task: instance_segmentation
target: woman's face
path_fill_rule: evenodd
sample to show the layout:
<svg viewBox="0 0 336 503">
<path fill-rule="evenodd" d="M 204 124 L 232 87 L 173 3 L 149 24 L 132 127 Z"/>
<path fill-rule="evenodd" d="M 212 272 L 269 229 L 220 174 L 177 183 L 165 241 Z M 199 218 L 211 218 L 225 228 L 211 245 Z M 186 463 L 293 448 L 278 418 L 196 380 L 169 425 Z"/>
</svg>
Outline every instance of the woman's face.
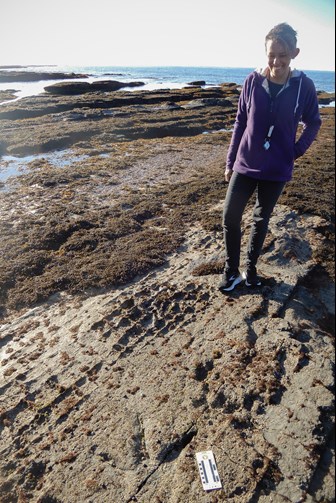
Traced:
<svg viewBox="0 0 336 503">
<path fill-rule="evenodd" d="M 291 59 L 297 55 L 297 49 L 292 53 L 290 53 L 289 49 L 279 42 L 272 40 L 268 40 L 266 44 L 266 53 L 268 61 L 268 65 L 270 72 L 270 76 L 274 81 L 279 83 L 283 83 L 287 80 L 288 76 Z"/>
</svg>

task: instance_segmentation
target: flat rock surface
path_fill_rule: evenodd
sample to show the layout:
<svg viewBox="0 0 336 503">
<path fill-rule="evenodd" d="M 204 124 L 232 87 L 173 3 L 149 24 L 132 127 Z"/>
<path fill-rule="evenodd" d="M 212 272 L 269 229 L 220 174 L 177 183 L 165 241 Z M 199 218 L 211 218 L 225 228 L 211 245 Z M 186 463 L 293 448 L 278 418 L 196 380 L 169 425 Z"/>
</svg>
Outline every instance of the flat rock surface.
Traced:
<svg viewBox="0 0 336 503">
<path fill-rule="evenodd" d="M 68 79 L 83 78 L 89 76 L 85 74 L 81 74 L 62 72 L 49 72 L 31 71 L 16 69 L 11 69 L 11 70 L 0 68 L 0 82 L 31 82 L 45 80 L 64 79 Z"/>
<path fill-rule="evenodd" d="M 188 101 L 209 98 L 201 95 L 178 101 L 173 94 L 158 102 L 101 108 L 75 108 L 75 98 L 65 97 L 70 108 L 60 113 L 60 97 L 55 111 L 20 119 L 3 118 L 1 122 L 4 155 L 0 162 L 2 189 L 0 193 L 1 260 L 0 273 L 2 324 L 0 328 L 0 501 L 48 503 L 97 502 L 186 503 L 231 501 L 235 503 L 301 502 L 328 503 L 334 502 L 334 344 L 333 217 L 334 111 L 323 109 L 323 129 L 308 154 L 297 162 L 294 179 L 287 187 L 273 215 L 260 264 L 264 287 L 254 291 L 243 285 L 225 296 L 217 290 L 224 262 L 221 217 L 226 188 L 222 174 L 235 108 L 216 104 L 182 108 Z M 209 493 L 203 490 L 194 454 L 206 450 L 213 450 L 223 488 Z M 44 111 L 44 96 L 30 101 L 31 107 L 21 101 L 11 105 L 11 110 Z M 243 221 L 243 262 L 252 215 L 249 206 Z M 51 145 L 55 132 L 71 139 L 57 154 Z M 155 121 L 155 135 L 148 137 L 148 122 Z M 114 129 L 123 124 L 124 135 L 116 140 Z M 169 122 L 170 134 L 160 136 L 159 129 Z M 189 133 L 177 134 L 182 118 Z M 163 106 L 175 101 L 181 108 Z M 214 115 L 218 123 L 213 133 Z M 129 127 L 124 122 L 129 112 Z"/>
</svg>

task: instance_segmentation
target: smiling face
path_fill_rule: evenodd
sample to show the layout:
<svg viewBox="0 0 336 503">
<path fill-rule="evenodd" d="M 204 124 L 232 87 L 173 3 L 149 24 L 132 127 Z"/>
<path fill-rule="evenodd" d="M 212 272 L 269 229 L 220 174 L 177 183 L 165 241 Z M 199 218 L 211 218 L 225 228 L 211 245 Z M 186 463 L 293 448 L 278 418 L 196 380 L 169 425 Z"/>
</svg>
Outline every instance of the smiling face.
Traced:
<svg viewBox="0 0 336 503">
<path fill-rule="evenodd" d="M 291 60 L 295 58 L 299 52 L 299 49 L 295 49 L 291 50 L 279 41 L 273 40 L 268 40 L 266 43 L 266 53 L 268 61 L 268 66 L 270 73 L 270 79 L 274 82 L 281 84 L 285 83 L 288 77 L 289 73 L 289 69 Z"/>
</svg>

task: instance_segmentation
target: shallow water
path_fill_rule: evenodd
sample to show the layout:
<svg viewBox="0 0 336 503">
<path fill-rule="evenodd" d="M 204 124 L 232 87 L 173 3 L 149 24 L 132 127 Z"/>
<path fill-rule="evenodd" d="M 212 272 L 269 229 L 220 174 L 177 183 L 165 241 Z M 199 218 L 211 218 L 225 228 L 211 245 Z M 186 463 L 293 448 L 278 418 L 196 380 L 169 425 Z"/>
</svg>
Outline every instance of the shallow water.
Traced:
<svg viewBox="0 0 336 503">
<path fill-rule="evenodd" d="M 70 150 L 63 150 L 61 151 L 57 151 L 50 153 L 46 153 L 26 156 L 24 157 L 19 157 L 7 155 L 0 157 L 0 182 L 5 183 L 9 178 L 25 174 L 31 171 L 30 163 L 37 160 L 44 160 L 54 167 L 59 168 L 64 168 L 72 164 L 72 163 L 81 161 L 90 156 L 86 155 L 76 155 Z"/>
</svg>

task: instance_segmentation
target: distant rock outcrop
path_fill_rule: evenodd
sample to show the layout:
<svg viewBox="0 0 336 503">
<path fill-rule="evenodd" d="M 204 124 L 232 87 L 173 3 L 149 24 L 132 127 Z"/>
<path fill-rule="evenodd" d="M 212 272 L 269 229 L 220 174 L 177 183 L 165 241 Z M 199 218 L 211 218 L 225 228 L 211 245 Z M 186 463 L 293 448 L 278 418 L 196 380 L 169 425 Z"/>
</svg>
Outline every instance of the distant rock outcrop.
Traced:
<svg viewBox="0 0 336 503">
<path fill-rule="evenodd" d="M 92 83 L 86 82 L 69 82 L 65 81 L 61 82 L 48 86 L 44 87 L 45 91 L 55 94 L 64 95 L 75 95 L 82 94 L 88 92 L 100 91 L 107 92 L 115 91 L 127 87 L 139 87 L 145 84 L 142 82 L 122 82 L 111 80 L 107 80 L 103 81 L 97 81 Z"/>
<path fill-rule="evenodd" d="M 58 72 L 46 72 L 24 71 L 0 71 L 0 83 L 13 82 L 26 82 L 46 80 L 68 79 L 81 78 L 86 78 L 89 76 L 85 74 L 68 73 Z"/>
<path fill-rule="evenodd" d="M 200 81 L 195 81 L 188 83 L 188 85 L 197 86 L 201 86 L 206 85 L 206 81 L 202 80 L 198 80 Z"/>
</svg>

